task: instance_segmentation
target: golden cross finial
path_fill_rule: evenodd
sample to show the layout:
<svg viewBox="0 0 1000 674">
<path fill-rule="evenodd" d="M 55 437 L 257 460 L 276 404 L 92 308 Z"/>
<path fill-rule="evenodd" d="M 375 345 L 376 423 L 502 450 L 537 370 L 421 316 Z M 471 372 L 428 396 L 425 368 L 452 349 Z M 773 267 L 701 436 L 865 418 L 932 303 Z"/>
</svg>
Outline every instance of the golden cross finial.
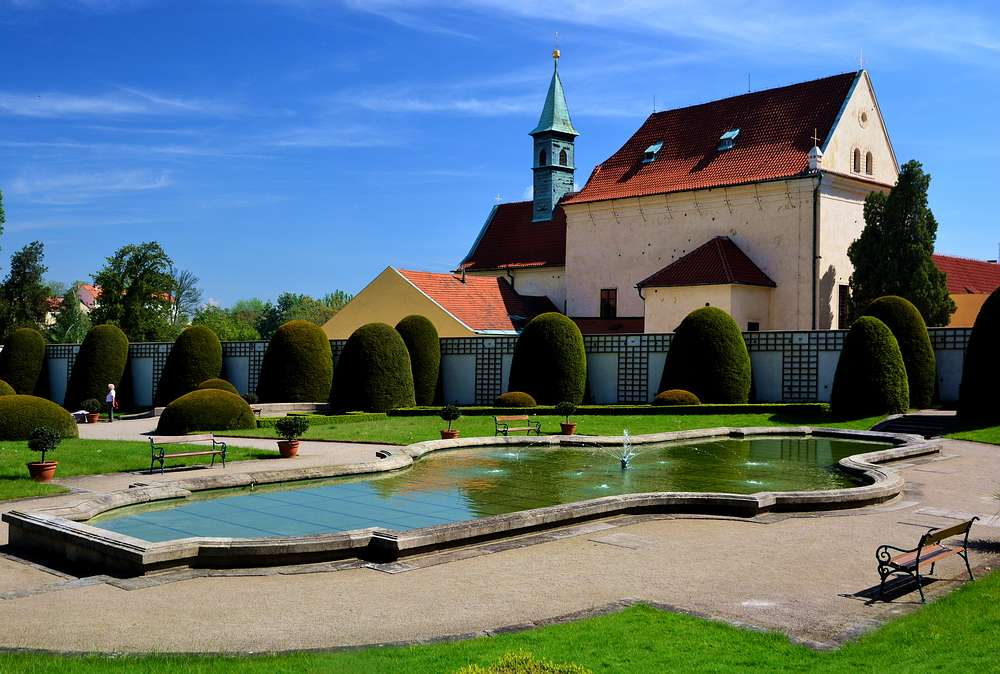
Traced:
<svg viewBox="0 0 1000 674">
<path fill-rule="evenodd" d="M 500 195 L 499 192 L 496 198 L 495 196 L 495 201 L 497 201 L 498 205 L 502 200 Z"/>
<path fill-rule="evenodd" d="M 821 139 L 818 136 L 817 129 L 814 128 L 814 135 L 810 138 L 814 141 L 814 145 L 818 147 Z"/>
<path fill-rule="evenodd" d="M 859 69 L 862 70 L 864 69 L 864 64 L 868 62 L 863 59 L 863 48 L 859 48 L 859 57 L 853 57 L 859 61 Z"/>
<path fill-rule="evenodd" d="M 554 36 L 555 40 L 555 47 L 558 51 L 559 45 L 559 40 L 561 39 L 557 31 Z"/>
</svg>

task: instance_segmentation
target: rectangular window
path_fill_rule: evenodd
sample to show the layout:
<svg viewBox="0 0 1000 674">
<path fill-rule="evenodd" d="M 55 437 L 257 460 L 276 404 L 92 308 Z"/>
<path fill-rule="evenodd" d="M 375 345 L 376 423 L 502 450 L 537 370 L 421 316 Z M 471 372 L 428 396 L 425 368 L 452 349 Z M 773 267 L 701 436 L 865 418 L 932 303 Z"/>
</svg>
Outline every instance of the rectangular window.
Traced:
<svg viewBox="0 0 1000 674">
<path fill-rule="evenodd" d="M 613 318 L 617 317 L 617 289 L 612 288 L 610 289 L 602 289 L 600 299 L 600 318 Z"/>
<path fill-rule="evenodd" d="M 848 307 L 849 287 L 846 285 L 839 285 L 838 288 L 839 293 L 838 302 L 838 314 L 837 329 L 843 330 L 848 329 Z"/>
<path fill-rule="evenodd" d="M 760 330 L 760 326 L 759 322 L 748 322 L 747 327 L 747 332 L 754 332 Z"/>
</svg>

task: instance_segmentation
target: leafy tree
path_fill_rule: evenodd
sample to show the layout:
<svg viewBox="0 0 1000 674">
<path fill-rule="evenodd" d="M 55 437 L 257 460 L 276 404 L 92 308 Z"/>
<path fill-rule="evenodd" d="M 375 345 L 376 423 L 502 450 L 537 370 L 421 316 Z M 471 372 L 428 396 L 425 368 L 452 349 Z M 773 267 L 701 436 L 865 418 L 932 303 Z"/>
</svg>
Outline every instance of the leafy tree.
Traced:
<svg viewBox="0 0 1000 674">
<path fill-rule="evenodd" d="M 27 245 L 11 257 L 11 270 L 0 287 L 0 342 L 5 342 L 15 330 L 26 327 L 37 329 L 43 322 L 49 307 L 49 291 L 42 277 L 48 268 L 41 264 L 44 256 L 44 245 L 40 242 L 36 241 Z"/>
<path fill-rule="evenodd" d="M 127 245 L 118 250 L 114 256 L 107 258 L 107 263 L 94 277 L 94 284 L 102 289 L 96 306 L 91 313 L 92 323 L 118 325 L 130 341 L 166 341 L 177 334 L 170 326 L 172 280 L 170 276 L 171 260 L 155 241 L 138 245 Z"/>
<path fill-rule="evenodd" d="M 211 329 L 218 337 L 220 341 L 245 341 L 260 340 L 260 335 L 255 326 L 255 322 L 252 318 L 248 321 L 245 316 L 233 309 L 225 309 L 217 306 L 207 305 L 197 310 L 194 314 L 192 320 L 192 325 L 203 325 Z"/>
<path fill-rule="evenodd" d="M 873 316 L 861 316 L 854 322 L 845 338 L 835 373 L 830 403 L 831 410 L 837 414 L 856 418 L 905 412 L 908 408 L 909 394 L 906 370 L 898 342 L 887 325 Z"/>
<path fill-rule="evenodd" d="M 170 293 L 173 299 L 172 314 L 172 319 L 175 325 L 185 325 L 200 307 L 202 300 L 202 290 L 196 286 L 201 280 L 188 270 L 181 270 L 171 267 L 168 273 L 172 281 Z"/>
<path fill-rule="evenodd" d="M 678 389 L 692 393 L 703 403 L 744 404 L 748 401 L 752 382 L 751 363 L 745 341 L 735 320 L 721 308 L 709 306 L 697 309 L 688 314 L 677 328 L 668 352 L 659 386 L 660 392 Z"/>
<path fill-rule="evenodd" d="M 314 299 L 310 296 L 305 294 L 283 293 L 279 295 L 277 304 L 273 305 L 268 302 L 264 307 L 257 325 L 257 328 L 263 339 L 269 339 L 280 326 L 292 320 L 305 320 L 321 326 L 325 323 L 354 297 L 337 289 L 334 293 L 329 293 L 319 300 Z"/>
<path fill-rule="evenodd" d="M 78 290 L 82 283 L 78 281 L 68 290 L 62 294 L 58 313 L 55 317 L 55 322 L 44 330 L 46 338 L 50 343 L 81 343 L 92 326 L 89 316 L 83 311 L 78 295 Z"/>
<path fill-rule="evenodd" d="M 923 171 L 919 162 L 912 160 L 902 167 L 897 183 L 888 194 L 873 192 L 866 197 L 864 208 L 865 227 L 860 237 L 848 247 L 848 256 L 856 269 L 850 278 L 849 315 L 852 321 L 862 314 L 866 306 L 877 297 L 895 295 L 905 298 L 915 305 L 929 326 L 945 326 L 957 308 L 947 291 L 946 275 L 937 268 L 931 259 L 936 238 L 937 224 L 927 202 L 927 192 L 931 177 Z"/>
<path fill-rule="evenodd" d="M 354 296 L 341 290 L 336 290 L 332 293 L 329 293 L 324 296 L 321 301 L 326 306 L 334 309 L 338 311 L 343 308 L 346 304 L 352 300 Z"/>
</svg>

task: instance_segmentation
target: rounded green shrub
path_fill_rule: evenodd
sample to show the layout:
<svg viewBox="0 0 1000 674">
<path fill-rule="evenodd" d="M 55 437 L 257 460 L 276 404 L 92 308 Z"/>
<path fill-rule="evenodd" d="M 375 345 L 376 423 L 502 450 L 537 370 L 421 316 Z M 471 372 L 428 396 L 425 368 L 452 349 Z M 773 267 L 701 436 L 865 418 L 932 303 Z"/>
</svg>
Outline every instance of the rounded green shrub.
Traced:
<svg viewBox="0 0 1000 674">
<path fill-rule="evenodd" d="M 748 402 L 751 385 L 751 364 L 746 344 L 734 319 L 722 309 L 710 306 L 697 309 L 688 314 L 677 328 L 668 351 L 658 391 L 678 389 L 691 392 L 703 403 L 744 404 Z"/>
<path fill-rule="evenodd" d="M 183 395 L 197 389 L 200 383 L 210 379 L 218 378 L 222 369 L 223 360 L 221 343 L 213 330 L 203 325 L 193 325 L 183 330 L 173 345 L 162 370 L 153 403 L 158 406 L 163 406 Z"/>
<path fill-rule="evenodd" d="M 653 400 L 651 405 L 656 406 L 698 405 L 702 404 L 697 396 L 690 392 L 678 389 L 673 389 L 659 393 Z"/>
<path fill-rule="evenodd" d="M 0 396 L 0 440 L 28 440 L 36 428 L 45 427 L 54 429 L 60 433 L 63 438 L 78 438 L 78 429 L 77 424 L 70 413 L 55 403 L 45 399 L 29 395 Z"/>
<path fill-rule="evenodd" d="M 293 320 L 281 325 L 270 340 L 262 362 L 256 393 L 262 402 L 321 402 L 327 400 L 330 394 L 333 374 L 333 360 L 329 340 L 320 326 L 305 320 Z"/>
<path fill-rule="evenodd" d="M 410 359 L 413 378 L 416 405 L 429 406 L 434 404 L 441 364 L 441 351 L 439 335 L 433 323 L 422 315 L 409 315 L 402 319 L 395 327 L 405 343 Z"/>
<path fill-rule="evenodd" d="M 960 384 L 958 413 L 962 418 L 979 419 L 996 419 L 1000 404 L 1000 388 L 996 381 L 996 375 L 1000 368 L 1000 287 L 986 299 L 977 316 L 966 347 L 961 384 Z"/>
<path fill-rule="evenodd" d="M 537 401 L 530 395 L 520 391 L 512 391 L 499 395 L 494 403 L 494 407 L 517 408 L 529 408 L 537 406 Z"/>
<path fill-rule="evenodd" d="M 0 396 L 11 395 L 15 395 L 16 391 L 8 384 L 4 381 L 0 379 Z"/>
<path fill-rule="evenodd" d="M 15 331 L 11 336 L 0 353 L 0 379 L 6 382 L 14 389 L 17 394 L 28 395 L 34 394 L 45 359 L 45 339 L 38 330 L 31 328 L 22 328 Z"/>
<path fill-rule="evenodd" d="M 406 347 L 398 332 L 386 323 L 369 323 L 358 328 L 347 340 L 337 365 L 330 400 L 331 409 L 347 411 L 384 412 L 394 408 L 415 406 L 412 372 Z"/>
<path fill-rule="evenodd" d="M 123 376 L 128 356 L 128 340 L 123 331 L 115 325 L 97 325 L 89 331 L 82 344 L 76 358 L 68 384 L 64 405 L 68 409 L 79 410 L 81 401 L 88 398 L 97 398 L 103 401 L 108 393 L 108 384 L 119 384 Z"/>
<path fill-rule="evenodd" d="M 936 360 L 925 322 L 916 306 L 904 298 L 896 296 L 883 296 L 872 301 L 865 310 L 864 315 L 873 316 L 887 325 L 898 342 L 907 374 L 909 394 L 909 407 L 920 409 L 928 408 L 933 402 L 936 378 Z"/>
<path fill-rule="evenodd" d="M 236 395 L 239 395 L 238 389 L 229 382 L 223 379 L 217 378 L 213 378 L 202 382 L 197 386 L 197 390 L 210 389 L 215 389 L 227 391 Z"/>
<path fill-rule="evenodd" d="M 256 420 L 248 404 L 238 395 L 218 389 L 204 389 L 192 391 L 178 398 L 167 405 L 160 416 L 156 432 L 168 435 L 180 435 L 197 431 L 219 431 L 256 428 Z"/>
<path fill-rule="evenodd" d="M 871 316 L 861 316 L 853 324 L 845 339 L 835 373 L 830 403 L 832 412 L 843 416 L 860 417 L 902 413 L 908 409 L 909 396 L 905 366 L 897 341 L 888 326 L 880 320 Z"/>
<path fill-rule="evenodd" d="M 587 364 L 582 335 L 577 325 L 565 315 L 553 311 L 535 317 L 525 326 L 516 343 L 512 359 L 508 388 L 515 391 L 523 391 L 542 404 L 554 404 L 563 400 L 578 404 L 582 403 L 587 381 Z"/>
</svg>

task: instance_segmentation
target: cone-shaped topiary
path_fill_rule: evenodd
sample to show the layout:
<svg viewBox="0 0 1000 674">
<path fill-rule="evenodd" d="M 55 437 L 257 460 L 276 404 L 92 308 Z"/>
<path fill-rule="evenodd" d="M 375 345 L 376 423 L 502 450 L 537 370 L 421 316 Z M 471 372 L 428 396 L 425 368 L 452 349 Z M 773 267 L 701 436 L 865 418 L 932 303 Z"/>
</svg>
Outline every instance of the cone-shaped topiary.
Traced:
<svg viewBox="0 0 1000 674">
<path fill-rule="evenodd" d="M 358 328 L 347 340 L 337 365 L 330 401 L 331 410 L 360 410 L 368 412 L 385 412 L 394 408 L 415 406 L 412 372 L 407 351 L 402 338 L 392 327 L 384 323 L 369 323 Z"/>
<path fill-rule="evenodd" d="M 89 331 L 82 344 L 76 358 L 68 384 L 64 407 L 71 410 L 79 410 L 82 399 L 97 398 L 103 401 L 108 393 L 108 384 L 119 384 L 123 376 L 128 354 L 128 339 L 119 327 L 111 325 L 97 325 Z"/>
<path fill-rule="evenodd" d="M 539 404 L 554 404 L 563 400 L 578 404 L 582 403 L 586 386 L 587 364 L 582 335 L 577 325 L 565 315 L 553 311 L 535 317 L 525 326 L 516 343 L 510 370 L 509 390 L 528 392 Z"/>
<path fill-rule="evenodd" d="M 198 385 L 197 390 L 210 389 L 215 389 L 227 391 L 237 395 L 239 395 L 238 389 L 229 382 L 223 379 L 218 378 L 214 378 L 205 381 Z"/>
<path fill-rule="evenodd" d="M 697 396 L 687 391 L 676 389 L 660 392 L 653 400 L 651 404 L 653 406 L 699 405 L 702 404 Z"/>
<path fill-rule="evenodd" d="M 0 396 L 0 440 L 28 440 L 35 429 L 41 427 L 53 428 L 59 432 L 63 438 L 78 438 L 78 429 L 77 424 L 70 413 L 55 403 L 45 399 L 28 395 Z"/>
<path fill-rule="evenodd" d="M 0 380 L 0 396 L 11 395 L 15 395 L 16 391 L 8 384 L 4 381 Z"/>
<path fill-rule="evenodd" d="M 904 298 L 896 296 L 883 296 L 872 301 L 865 310 L 864 315 L 872 316 L 879 319 L 889 327 L 897 341 L 902 355 L 907 374 L 909 394 L 909 407 L 920 409 L 928 408 L 933 402 L 936 377 L 936 360 L 925 322 L 916 306 Z"/>
<path fill-rule="evenodd" d="M 708 306 L 697 309 L 686 316 L 676 330 L 668 351 L 658 391 L 677 389 L 691 392 L 703 403 L 744 404 L 748 402 L 751 385 L 751 366 L 748 350 L 739 328 L 733 318 L 720 308 Z"/>
<path fill-rule="evenodd" d="M 262 402 L 325 402 L 330 394 L 333 371 L 332 353 L 328 338 L 320 326 L 305 320 L 292 320 L 280 326 L 269 342 L 261 367 L 256 392 Z"/>
<path fill-rule="evenodd" d="M 218 389 L 204 389 L 193 391 L 178 398 L 167 405 L 160 417 L 156 432 L 161 434 L 180 435 L 196 431 L 218 431 L 256 428 L 256 420 L 250 407 L 240 396 Z"/>
<path fill-rule="evenodd" d="M 510 391 L 497 397 L 494 403 L 495 407 L 526 408 L 536 407 L 538 402 L 530 395 L 526 393 L 518 391 Z"/>
<path fill-rule="evenodd" d="M 221 372 L 223 360 L 221 343 L 215 333 L 205 325 L 193 325 L 183 330 L 172 346 L 160 376 L 154 401 L 156 406 L 164 406 L 179 397 L 196 389 L 201 382 L 218 377 Z"/>
<path fill-rule="evenodd" d="M 403 339 L 409 354 L 413 378 L 416 404 L 420 406 L 433 406 L 440 372 L 441 358 L 440 338 L 434 324 L 422 315 L 409 315 L 401 320 L 395 327 Z"/>
<path fill-rule="evenodd" d="M 871 316 L 862 316 L 855 321 L 845 339 L 836 370 L 831 395 L 831 411 L 844 416 L 861 417 L 901 413 L 907 411 L 909 398 L 905 366 L 897 341 L 885 323 Z"/>
<path fill-rule="evenodd" d="M 960 386 L 958 412 L 960 416 L 973 419 L 990 418 L 995 419 L 1000 408 L 1000 389 L 996 381 L 997 372 L 1000 371 L 1000 287 L 986 299 L 977 316 L 966 347 L 962 378 Z"/>
<path fill-rule="evenodd" d="M 13 333 L 0 353 L 0 380 L 6 381 L 18 394 L 27 395 L 33 395 L 45 360 L 45 339 L 38 330 L 31 328 L 21 328 Z"/>
</svg>

